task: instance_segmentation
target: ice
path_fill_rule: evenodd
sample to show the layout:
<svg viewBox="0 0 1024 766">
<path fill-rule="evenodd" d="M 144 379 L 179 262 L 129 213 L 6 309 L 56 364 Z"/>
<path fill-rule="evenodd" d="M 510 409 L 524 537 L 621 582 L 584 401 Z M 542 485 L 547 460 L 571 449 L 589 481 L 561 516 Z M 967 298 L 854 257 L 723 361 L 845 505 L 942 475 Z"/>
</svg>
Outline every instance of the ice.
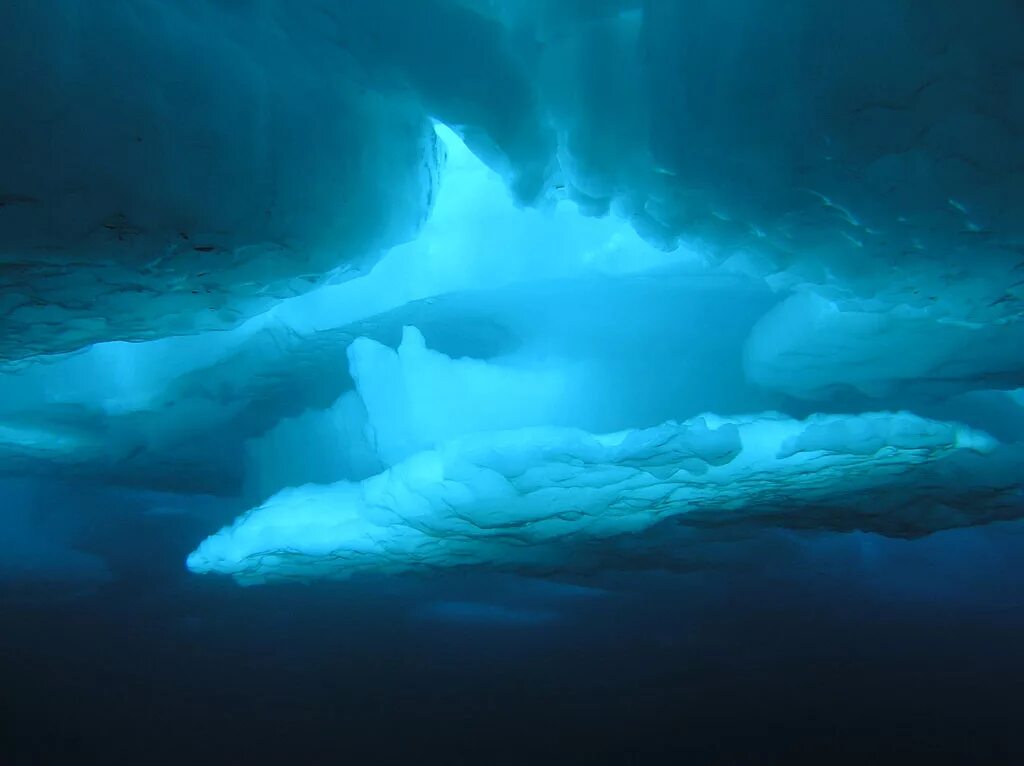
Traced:
<svg viewBox="0 0 1024 766">
<path fill-rule="evenodd" d="M 394 351 L 379 343 L 363 338 L 357 339 L 348 349 L 351 372 L 360 396 L 367 409 L 373 441 L 382 460 L 390 464 L 450 437 L 480 431 L 497 430 L 556 422 L 559 418 L 559 409 L 568 405 L 563 377 L 557 369 L 515 369 L 468 358 L 454 360 L 427 348 L 423 334 L 414 327 L 404 327 L 400 346 Z"/>
<path fill-rule="evenodd" d="M 280 579 L 342 578 L 366 571 L 393 572 L 475 566 L 529 570 L 582 567 L 612 538 L 636 536 L 677 516 L 695 523 L 741 523 L 761 518 L 798 520 L 805 510 L 836 505 L 835 518 L 849 521 L 838 512 L 845 504 L 863 528 L 873 528 L 875 511 L 870 498 L 880 498 L 900 480 L 904 506 L 948 502 L 948 485 L 913 482 L 914 472 L 929 464 L 954 463 L 963 452 L 992 452 L 995 440 L 962 426 L 925 420 L 906 413 L 877 413 L 857 416 L 817 416 L 802 422 L 771 414 L 741 418 L 700 418 L 607 437 L 572 429 L 545 427 L 479 433 L 445 441 L 363 481 L 286 489 L 203 542 L 187 559 L 191 571 L 228 573 L 245 585 Z M 955 489 L 974 493 L 963 512 L 985 513 L 984 495 L 995 503 L 1000 487 L 982 483 Z M 938 530 L 949 522 L 944 513 L 933 518 Z"/>
<path fill-rule="evenodd" d="M 83 0 L 13 0 L 0 8 L 0 359 L 0 476 L 207 496 L 253 510 L 192 554 L 193 569 L 230 572 L 243 582 L 469 566 L 553 574 L 715 556 L 694 542 L 716 530 L 791 527 L 911 536 L 1024 516 L 1018 466 L 1022 444 L 1024 77 L 1016 32 L 1024 20 L 1020 4 L 869 0 L 852 9 L 806 0 L 781 5 L 763 0 L 572 0 L 264 0 L 249 2 L 127 0 L 100 10 Z"/>
<path fill-rule="evenodd" d="M 521 204 L 548 206 L 569 198 L 586 214 L 617 213 L 645 238 L 667 249 L 692 248 L 711 260 L 742 259 L 781 284 L 824 286 L 842 296 L 922 309 L 941 303 L 943 314 L 962 321 L 998 322 L 1020 314 L 1019 250 L 1024 73 L 1016 52 L 1022 9 L 1011 0 L 991 0 L 981 10 L 961 3 L 872 0 L 853 12 L 803 0 L 781 9 L 766 0 L 562 3 L 516 0 L 377 0 L 171 4 L 134 0 L 98 13 L 82 0 L 7 3 L 0 18 L 0 93 L 8 109 L 0 134 L 7 170 L 0 193 L 4 339 L 3 358 L 77 349 L 99 340 L 156 337 L 232 326 L 288 297 L 370 265 L 389 247 L 413 237 L 432 209 L 441 164 L 430 119 L 451 125 Z"/>
<path fill-rule="evenodd" d="M 80 353 L 35 357 L 0 376 L 0 450 L 8 455 L 0 470 L 93 474 L 121 483 L 202 492 L 242 492 L 254 502 L 281 488 L 304 482 L 366 477 L 378 459 L 371 448 L 365 465 L 361 425 L 347 431 L 339 399 L 354 390 L 346 353 L 355 339 L 362 348 L 400 345 L 403 326 L 416 325 L 434 348 L 474 359 L 461 366 L 479 370 L 481 361 L 501 358 L 501 367 L 563 389 L 558 412 L 534 404 L 531 424 L 551 422 L 602 431 L 718 408 L 777 406 L 777 397 L 762 395 L 746 383 L 735 352 L 756 319 L 776 299 L 765 286 L 747 277 L 705 273 L 691 253 L 666 254 L 645 243 L 622 220 L 583 218 L 569 201 L 544 211 L 515 208 L 500 177 L 478 160 L 450 130 L 436 126 L 449 159 L 433 213 L 416 241 L 392 249 L 369 274 L 286 300 L 233 330 L 139 342 L 100 343 Z M 444 391 L 418 379 L 422 365 L 410 373 L 409 387 L 421 401 Z M 518 391 L 510 391 L 504 403 L 486 406 L 501 418 L 515 410 Z M 475 407 L 485 407 L 483 389 L 495 382 L 494 371 L 476 386 Z M 663 330 L 667 319 L 680 323 L 669 336 Z M 321 445 L 309 458 L 299 447 Z M 377 373 L 372 384 L 385 384 L 389 375 Z M 461 405 L 463 417 L 484 417 Z M 719 370 L 713 379 L 703 372 L 710 364 Z M 646 353 L 644 345 L 656 344 L 661 354 Z M 713 336 L 702 329 L 711 321 L 717 326 Z"/>
<path fill-rule="evenodd" d="M 361 479 L 379 472 L 384 466 L 370 438 L 365 407 L 355 392 L 349 391 L 344 394 L 327 410 L 308 410 L 293 418 L 284 418 L 268 431 L 246 442 L 246 495 L 263 498 L 286 486 L 299 486 L 309 483 L 330 483 L 341 477 Z"/>
<path fill-rule="evenodd" d="M 811 291 L 795 293 L 761 318 L 750 334 L 744 353 L 745 370 L 751 379 L 764 386 L 805 398 L 826 398 L 830 391 L 847 387 L 875 397 L 908 391 L 949 396 L 983 387 L 1015 386 L 1024 380 L 1024 359 L 1008 350 L 1024 347 L 1024 324 L 1016 320 L 996 323 L 968 322 L 939 310 L 864 301 L 835 301 Z"/>
<path fill-rule="evenodd" d="M 229 327 L 284 297 L 301 293 L 339 269 L 352 270 L 375 259 L 382 250 L 414 236 L 435 192 L 438 160 L 429 120 L 416 105 L 360 87 L 358 74 L 339 47 L 318 31 L 316 4 L 243 5 L 196 1 L 174 4 L 137 0 L 99 10 L 80 0 L 48 0 L 42 3 L 6 2 L 0 12 L 0 90 L 7 117 L 0 129 L 5 172 L 0 193 L 0 261 L 4 266 L 0 358 L 23 358 L 39 352 L 70 351 L 100 340 L 143 338 Z"/>
</svg>

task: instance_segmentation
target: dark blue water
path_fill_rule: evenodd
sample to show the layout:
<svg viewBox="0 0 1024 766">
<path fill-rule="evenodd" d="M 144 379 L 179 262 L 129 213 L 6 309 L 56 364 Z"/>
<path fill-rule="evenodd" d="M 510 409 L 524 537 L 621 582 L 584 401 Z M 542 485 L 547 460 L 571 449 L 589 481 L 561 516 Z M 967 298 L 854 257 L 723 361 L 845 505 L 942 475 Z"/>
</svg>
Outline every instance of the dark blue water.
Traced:
<svg viewBox="0 0 1024 766">
<path fill-rule="evenodd" d="M 1024 753 L 1018 722 L 1024 709 L 1024 577 L 1018 564 L 1024 545 L 1024 527 L 1012 524 L 947 533 L 912 542 L 857 535 L 770 534 L 787 541 L 767 564 L 687 572 L 608 573 L 571 582 L 469 573 L 243 589 L 228 580 L 186 573 L 181 561 L 198 535 L 217 523 L 210 503 L 194 516 L 139 514 L 136 497 L 85 488 L 57 487 L 36 494 L 36 514 L 52 516 L 59 502 L 75 498 L 89 523 L 77 532 L 78 547 L 105 558 L 110 571 L 106 583 L 76 586 L 4 585 L 0 637 L 0 750 L 3 764 L 130 763 L 677 763 L 684 758 L 723 763 L 908 761 L 1011 764 Z"/>
</svg>

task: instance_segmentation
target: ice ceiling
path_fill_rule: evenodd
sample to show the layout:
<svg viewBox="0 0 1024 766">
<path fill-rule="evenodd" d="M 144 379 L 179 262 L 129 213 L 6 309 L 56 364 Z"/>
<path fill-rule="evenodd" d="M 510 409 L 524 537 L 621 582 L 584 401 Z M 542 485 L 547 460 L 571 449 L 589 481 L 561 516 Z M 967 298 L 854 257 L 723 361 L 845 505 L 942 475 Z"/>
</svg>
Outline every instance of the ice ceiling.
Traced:
<svg viewBox="0 0 1024 766">
<path fill-rule="evenodd" d="M 83 0 L 10 0 L 0 6 L 0 472 L 17 477 L 81 477 L 111 485 L 244 498 L 252 510 L 201 542 L 187 561 L 192 571 L 228 573 L 245 583 L 465 566 L 555 573 L 613 566 L 667 566 L 713 538 L 764 527 L 864 530 L 902 537 L 1024 515 L 1020 469 L 1024 448 L 1024 9 L 1015 1 L 868 0 L 855 4 L 734 0 L 132 0 L 102 6 Z M 23 517 L 0 524 L 27 536 Z"/>
</svg>

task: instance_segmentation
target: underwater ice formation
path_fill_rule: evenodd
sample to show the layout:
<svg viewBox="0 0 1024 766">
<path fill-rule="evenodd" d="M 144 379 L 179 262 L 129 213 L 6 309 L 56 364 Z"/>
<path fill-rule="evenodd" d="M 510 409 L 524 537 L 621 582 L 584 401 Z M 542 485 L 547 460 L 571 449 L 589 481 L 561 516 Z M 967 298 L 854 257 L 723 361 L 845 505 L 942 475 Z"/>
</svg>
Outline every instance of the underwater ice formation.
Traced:
<svg viewBox="0 0 1024 766">
<path fill-rule="evenodd" d="M 0 357 L 18 359 L 40 352 L 71 351 L 98 340 L 154 337 L 233 325 L 282 298 L 305 291 L 339 269 L 352 270 L 394 244 L 412 237 L 429 210 L 439 163 L 432 129 L 422 109 L 366 88 L 340 48 L 318 32 L 311 4 L 132 1 L 100 8 L 80 0 L 14 1 L 0 8 L 0 94 L 6 108 L 0 138 L 4 169 L 0 186 L 0 313 L 3 317 Z"/>
<path fill-rule="evenodd" d="M 900 413 L 879 413 L 859 416 L 818 416 L 802 422 L 774 415 L 726 419 L 711 417 L 606 435 L 546 427 L 480 433 L 442 443 L 437 448 L 415 454 L 382 473 L 360 482 L 286 489 L 200 545 L 187 559 L 192 571 L 228 573 L 244 584 L 291 578 L 343 577 L 365 570 L 401 571 L 415 568 L 483 565 L 544 570 L 574 566 L 572 550 L 616 536 L 635 535 L 680 513 L 711 523 L 739 515 L 780 520 L 799 516 L 801 510 L 832 506 L 837 516 L 850 503 L 868 518 L 896 476 L 904 479 L 920 466 L 956 457 L 960 451 L 991 452 L 994 440 L 979 432 Z M 902 505 L 944 504 L 950 491 L 966 488 L 928 483 L 904 485 Z M 936 528 L 981 509 L 969 506 L 932 514 Z M 991 487 L 972 488 L 978 495 Z"/>
<path fill-rule="evenodd" d="M 699 416 L 686 421 L 603 434 L 545 424 L 554 421 L 590 422 L 604 405 L 599 397 L 581 398 L 551 364 L 542 374 L 472 359 L 452 359 L 426 348 L 420 331 L 408 326 L 396 351 L 364 338 L 348 347 L 357 396 L 366 406 L 343 405 L 355 418 L 335 433 L 358 434 L 364 455 L 374 452 L 386 469 L 368 478 L 286 488 L 201 544 L 187 559 L 192 571 L 227 573 L 246 585 L 281 579 L 344 578 L 358 572 L 386 572 L 474 566 L 534 571 L 581 570 L 602 566 L 601 543 L 627 538 L 634 557 L 644 557 L 644 533 L 675 519 L 693 525 L 765 524 L 836 529 L 857 528 L 902 535 L 916 535 L 956 525 L 1014 516 L 1020 509 L 1016 470 L 1021 451 L 1005 448 L 984 432 L 903 412 L 811 416 L 801 422 L 774 412 L 740 417 Z M 981 455 L 990 461 L 984 471 L 971 461 Z"/>
<path fill-rule="evenodd" d="M 230 497 L 257 509 L 195 553 L 194 567 L 236 572 L 242 580 L 454 565 L 584 569 L 624 555 L 656 566 L 679 525 L 745 524 L 868 530 L 901 536 L 1023 515 L 1015 466 L 1024 432 L 1024 312 L 1024 63 L 1016 33 L 1024 24 L 1019 2 L 872 0 L 848 8 L 806 0 L 781 5 L 767 0 L 242 0 L 129 0 L 101 8 L 81 0 L 11 0 L 0 10 L 0 474 L 83 478 L 108 484 Z M 501 467 L 517 460 L 537 483 L 520 486 Z"/>
<path fill-rule="evenodd" d="M 843 296 L 874 298 L 961 322 L 1017 322 L 1022 286 L 1019 203 L 1024 193 L 1024 69 L 1016 39 L 1024 11 L 1012 0 L 988 0 L 981 4 L 876 0 L 845 9 L 805 0 L 782 7 L 766 0 L 605 0 L 594 2 L 419 0 L 320 0 L 241 2 L 133 0 L 100 10 L 84 0 L 13 0 L 0 9 L 0 90 L 7 116 L 0 128 L 4 173 L 0 190 L 0 249 L 4 358 L 72 349 L 100 340 L 152 337 L 228 326 L 408 239 L 430 211 L 438 166 L 428 116 L 454 126 L 524 203 L 568 195 L 588 214 L 618 211 L 644 236 L 668 248 L 684 242 L 717 259 L 740 258 L 760 275 L 777 274 L 783 283 L 810 282 Z"/>
</svg>

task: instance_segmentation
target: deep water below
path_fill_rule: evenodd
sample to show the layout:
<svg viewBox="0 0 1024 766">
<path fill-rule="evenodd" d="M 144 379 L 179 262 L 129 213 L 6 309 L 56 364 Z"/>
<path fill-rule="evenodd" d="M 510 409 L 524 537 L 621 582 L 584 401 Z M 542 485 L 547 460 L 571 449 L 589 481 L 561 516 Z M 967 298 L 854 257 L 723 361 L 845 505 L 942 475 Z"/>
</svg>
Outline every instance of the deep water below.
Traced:
<svg viewBox="0 0 1024 766">
<path fill-rule="evenodd" d="M 78 498 L 77 514 L 90 522 L 79 547 L 107 560 L 111 574 L 99 585 L 46 587 L 25 583 L 4 585 L 0 637 L 0 748 L 3 764 L 88 763 L 674 763 L 687 756 L 699 762 L 762 763 L 800 756 L 821 763 L 878 757 L 887 763 L 920 755 L 934 762 L 1009 763 L 1024 753 L 1019 731 L 1024 673 L 1024 577 L 1016 563 L 1024 549 L 1024 525 L 1010 524 L 941 533 L 914 542 L 868 536 L 772 532 L 781 553 L 756 566 L 743 563 L 689 572 L 609 573 L 565 583 L 472 573 L 242 588 L 223 578 L 190 575 L 181 563 L 196 535 L 212 525 L 209 515 L 137 514 L 136 498 L 80 488 L 59 488 L 42 499 Z"/>
</svg>

